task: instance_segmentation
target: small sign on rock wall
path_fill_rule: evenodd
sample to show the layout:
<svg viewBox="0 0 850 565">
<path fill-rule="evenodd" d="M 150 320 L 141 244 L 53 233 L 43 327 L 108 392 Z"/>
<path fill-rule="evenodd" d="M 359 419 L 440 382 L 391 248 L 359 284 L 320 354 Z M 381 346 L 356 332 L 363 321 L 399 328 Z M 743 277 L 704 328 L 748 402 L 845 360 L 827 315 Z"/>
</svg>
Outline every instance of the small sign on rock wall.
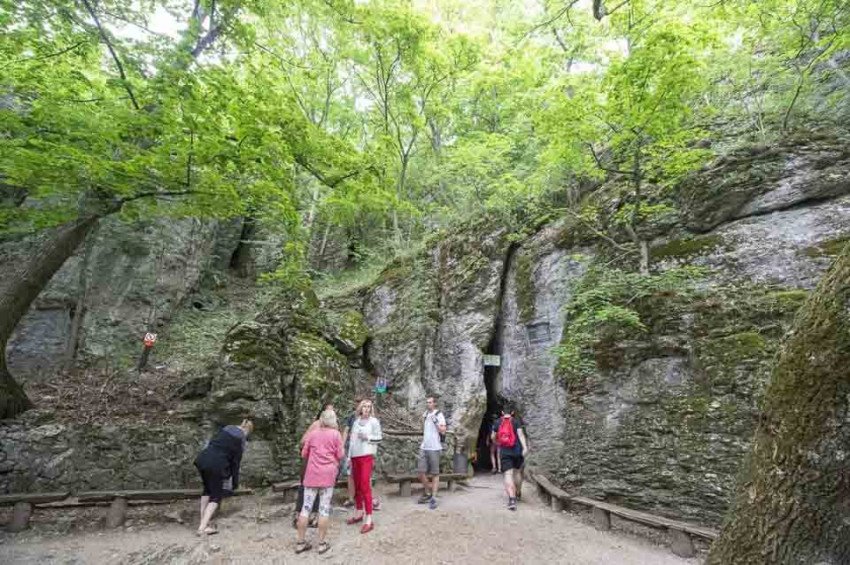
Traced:
<svg viewBox="0 0 850 565">
<path fill-rule="evenodd" d="M 500 355 L 484 354 L 483 356 L 484 366 L 488 366 L 499 367 L 500 365 Z"/>
</svg>

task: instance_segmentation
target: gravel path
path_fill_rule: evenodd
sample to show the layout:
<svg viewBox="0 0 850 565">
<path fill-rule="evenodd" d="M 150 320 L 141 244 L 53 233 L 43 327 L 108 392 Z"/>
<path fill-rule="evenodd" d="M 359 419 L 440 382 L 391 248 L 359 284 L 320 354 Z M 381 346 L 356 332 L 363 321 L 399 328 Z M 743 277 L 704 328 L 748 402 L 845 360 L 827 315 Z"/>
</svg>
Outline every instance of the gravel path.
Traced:
<svg viewBox="0 0 850 565">
<path fill-rule="evenodd" d="M 453 494 L 442 491 L 439 509 L 433 510 L 387 491 L 382 509 L 375 516 L 376 529 L 368 535 L 360 535 L 356 527 L 343 524 L 348 512 L 336 509 L 329 537 L 333 549 L 322 557 L 312 552 L 294 555 L 294 530 L 290 527 L 288 507 L 271 498 L 253 497 L 232 502 L 232 512 L 219 520 L 220 534 L 203 539 L 194 538 L 192 525 L 164 522 L 164 514 L 190 516 L 195 505 L 185 504 L 131 510 L 130 517 L 145 511 L 152 521 L 145 522 L 136 515 L 132 526 L 119 531 L 89 530 L 66 533 L 50 531 L 46 511 L 36 511 L 36 516 L 43 515 L 43 522 L 24 534 L 0 536 L 0 563 L 124 563 L 136 565 L 167 563 L 180 564 L 221 563 L 359 563 L 398 565 L 416 563 L 506 564 L 511 563 L 628 564 L 695 564 L 699 561 L 677 558 L 668 549 L 620 532 L 600 532 L 568 513 L 558 515 L 540 503 L 528 484 L 525 499 L 515 513 L 507 511 L 499 477 L 478 476 L 466 487 Z M 54 510 L 53 521 L 63 512 Z"/>
</svg>

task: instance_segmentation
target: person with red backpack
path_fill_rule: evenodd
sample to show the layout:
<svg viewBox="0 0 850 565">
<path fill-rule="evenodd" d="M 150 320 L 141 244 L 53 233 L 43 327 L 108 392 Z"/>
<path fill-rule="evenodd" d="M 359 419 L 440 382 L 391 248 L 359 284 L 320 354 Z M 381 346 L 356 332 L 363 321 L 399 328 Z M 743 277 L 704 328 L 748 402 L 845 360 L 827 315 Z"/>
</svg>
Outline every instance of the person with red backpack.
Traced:
<svg viewBox="0 0 850 565">
<path fill-rule="evenodd" d="M 508 509 L 514 511 L 517 507 L 517 500 L 521 495 L 521 488 L 523 480 L 523 473 L 524 459 L 528 452 L 528 445 L 524 430 L 524 425 L 514 409 L 502 410 L 502 416 L 494 427 L 491 438 L 494 443 L 499 446 L 501 467 L 504 477 L 504 483 L 505 491 L 508 497 Z"/>
</svg>

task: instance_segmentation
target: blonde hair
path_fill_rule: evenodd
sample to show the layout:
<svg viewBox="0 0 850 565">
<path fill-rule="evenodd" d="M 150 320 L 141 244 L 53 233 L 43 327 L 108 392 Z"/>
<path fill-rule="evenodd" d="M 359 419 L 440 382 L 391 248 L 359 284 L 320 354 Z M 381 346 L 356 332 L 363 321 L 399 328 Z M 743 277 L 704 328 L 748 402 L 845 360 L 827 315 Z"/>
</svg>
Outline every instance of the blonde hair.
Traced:
<svg viewBox="0 0 850 565">
<path fill-rule="evenodd" d="M 336 413 L 332 410 L 324 410 L 320 416 L 319 420 L 322 427 L 329 428 L 338 429 L 338 423 Z"/>
<path fill-rule="evenodd" d="M 360 403 L 356 412 L 358 416 L 363 416 L 363 407 L 365 403 L 369 403 L 370 408 L 369 409 L 369 416 L 371 417 L 375 416 L 375 411 L 374 404 L 370 398 L 364 398 Z"/>
</svg>

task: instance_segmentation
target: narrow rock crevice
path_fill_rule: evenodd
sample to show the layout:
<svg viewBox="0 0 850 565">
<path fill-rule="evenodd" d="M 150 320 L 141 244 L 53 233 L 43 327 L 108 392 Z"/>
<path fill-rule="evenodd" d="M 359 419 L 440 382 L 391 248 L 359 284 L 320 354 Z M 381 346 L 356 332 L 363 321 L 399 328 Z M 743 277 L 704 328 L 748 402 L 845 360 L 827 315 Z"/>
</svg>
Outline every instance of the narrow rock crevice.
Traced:
<svg viewBox="0 0 850 565">
<path fill-rule="evenodd" d="M 487 438 L 491 430 L 492 418 L 501 408 L 503 399 L 498 394 L 498 380 L 500 367 L 485 365 L 483 377 L 486 393 L 486 407 L 479 430 L 477 443 L 478 459 L 477 468 L 488 472 L 491 468 Z M 490 339 L 483 354 L 502 356 L 502 338 L 504 319 L 503 313 L 507 282 L 519 244 L 513 243 L 508 247 L 504 261 L 500 278 L 500 285 L 496 303 L 496 308 L 493 327 Z"/>
<path fill-rule="evenodd" d="M 504 299 L 506 291 L 508 277 L 515 259 L 515 255 L 519 247 L 519 243 L 511 243 L 507 250 L 500 277 L 500 284 L 496 304 L 496 311 L 493 328 L 490 339 L 484 353 L 495 355 L 500 355 L 502 346 L 501 339 L 503 320 Z"/>
</svg>

